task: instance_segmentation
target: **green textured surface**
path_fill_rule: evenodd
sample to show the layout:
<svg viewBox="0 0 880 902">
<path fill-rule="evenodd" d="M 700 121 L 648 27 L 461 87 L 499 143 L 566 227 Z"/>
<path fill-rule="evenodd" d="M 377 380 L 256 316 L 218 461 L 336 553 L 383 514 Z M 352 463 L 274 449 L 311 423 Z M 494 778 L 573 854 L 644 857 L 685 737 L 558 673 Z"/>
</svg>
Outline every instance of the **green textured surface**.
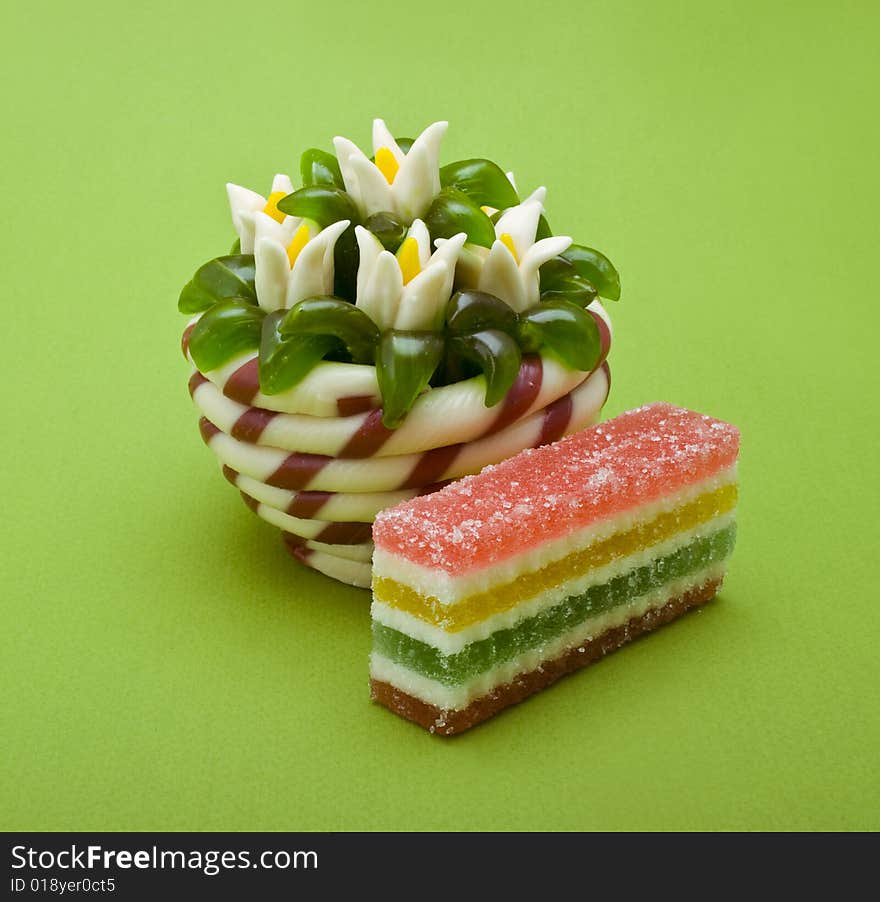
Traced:
<svg viewBox="0 0 880 902">
<path fill-rule="evenodd" d="M 718 563 L 732 552 L 736 533 L 735 524 L 725 529 L 697 539 L 651 564 L 625 572 L 607 582 L 592 586 L 586 591 L 519 623 L 514 627 L 497 631 L 485 639 L 471 643 L 454 655 L 444 655 L 436 648 L 378 622 L 372 624 L 374 650 L 412 670 L 447 685 L 458 685 L 528 650 L 555 639 L 584 621 L 644 595 L 693 572 Z"/>
<path fill-rule="evenodd" d="M 446 3 L 436 9 L 383 2 L 360 4 L 249 3 L 246 12 L 212 3 L 48 4 L 37 1 L 5 12 L 0 70 L 3 99 L 3 490 L 1 663 L 2 827 L 139 829 L 880 828 L 876 551 L 877 447 L 878 56 L 880 9 L 875 3 Z M 228 180 L 266 190 L 275 170 L 296 171 L 299 151 L 343 133 L 365 144 L 372 115 L 383 115 L 396 133 L 411 134 L 437 117 L 451 119 L 443 161 L 484 154 L 515 170 L 521 189 L 549 186 L 548 217 L 555 229 L 608 253 L 622 273 L 608 413 L 660 398 L 735 421 L 743 430 L 738 546 L 721 599 L 458 739 L 438 740 L 367 701 L 367 596 L 302 569 L 286 555 L 275 532 L 246 511 L 199 440 L 178 347 L 177 293 L 197 266 L 232 243 L 223 185 Z"/>
</svg>

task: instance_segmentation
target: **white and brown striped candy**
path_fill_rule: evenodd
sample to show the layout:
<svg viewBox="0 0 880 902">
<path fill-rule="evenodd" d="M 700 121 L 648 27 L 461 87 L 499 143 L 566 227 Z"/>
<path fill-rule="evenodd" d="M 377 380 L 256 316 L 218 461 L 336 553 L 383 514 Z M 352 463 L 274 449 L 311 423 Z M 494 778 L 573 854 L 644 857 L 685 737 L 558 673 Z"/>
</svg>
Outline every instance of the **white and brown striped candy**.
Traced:
<svg viewBox="0 0 880 902">
<path fill-rule="evenodd" d="M 596 421 L 606 398 L 610 382 L 608 364 L 604 364 L 572 392 L 543 409 L 473 442 L 444 446 L 418 454 L 349 459 L 295 452 L 243 442 L 223 432 L 203 416 L 199 426 L 204 440 L 224 464 L 236 471 L 268 485 L 292 491 L 363 492 L 392 492 L 416 488 L 443 480 L 457 478 L 512 456 L 523 449 L 549 443 L 571 432 L 584 428 Z"/>
<path fill-rule="evenodd" d="M 448 483 L 442 482 L 404 491 L 381 493 L 338 493 L 318 491 L 292 491 L 271 486 L 240 473 L 223 464 L 224 477 L 242 491 L 264 504 L 275 508 L 297 518 L 319 520 L 327 522 L 356 522 L 371 523 L 378 512 L 410 498 L 436 490 Z"/>
</svg>

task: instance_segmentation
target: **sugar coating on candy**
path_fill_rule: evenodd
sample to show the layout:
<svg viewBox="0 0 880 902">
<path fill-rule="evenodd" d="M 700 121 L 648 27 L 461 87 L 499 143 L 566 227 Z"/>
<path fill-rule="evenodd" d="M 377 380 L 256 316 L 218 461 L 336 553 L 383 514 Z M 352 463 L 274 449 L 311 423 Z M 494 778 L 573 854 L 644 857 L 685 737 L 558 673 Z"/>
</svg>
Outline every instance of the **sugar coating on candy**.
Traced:
<svg viewBox="0 0 880 902">
<path fill-rule="evenodd" d="M 735 463 L 739 447 L 739 431 L 728 423 L 665 403 L 655 403 L 632 411 L 553 444 L 523 452 L 510 459 L 457 482 L 436 493 L 407 501 L 379 515 L 373 527 L 375 546 L 424 567 L 460 574 L 485 567 L 643 504 L 651 503 L 710 477 Z"/>
</svg>

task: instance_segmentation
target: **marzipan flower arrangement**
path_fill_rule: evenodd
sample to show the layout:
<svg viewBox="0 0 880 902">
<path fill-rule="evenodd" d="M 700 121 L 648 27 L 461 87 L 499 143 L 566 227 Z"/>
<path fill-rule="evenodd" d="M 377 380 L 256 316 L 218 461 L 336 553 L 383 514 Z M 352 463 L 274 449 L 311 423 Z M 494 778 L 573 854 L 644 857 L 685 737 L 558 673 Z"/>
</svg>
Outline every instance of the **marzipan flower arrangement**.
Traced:
<svg viewBox="0 0 880 902">
<path fill-rule="evenodd" d="M 302 188 L 295 190 L 288 176 L 276 175 L 267 197 L 233 184 L 227 187 L 238 240 L 230 253 L 202 265 L 180 295 L 179 310 L 202 315 L 188 339 L 192 359 L 201 372 L 214 370 L 245 350 L 259 349 L 260 391 L 270 396 L 295 386 L 323 360 L 376 366 L 385 426 L 398 427 L 422 391 L 483 373 L 487 407 L 499 402 L 515 380 L 523 353 L 546 350 L 572 369 L 590 371 L 599 359 L 601 344 L 596 320 L 583 309 L 600 297 L 617 301 L 621 288 L 616 270 L 602 253 L 552 234 L 543 212 L 545 191 L 542 187 L 521 202 L 511 177 L 489 159 L 467 159 L 439 167 L 439 148 L 448 124 L 437 121 L 414 140 L 393 137 L 382 120 L 375 120 L 372 158 L 346 138 L 334 138 L 335 154 L 310 148 L 301 157 Z"/>
<path fill-rule="evenodd" d="M 552 232 L 544 214 L 544 187 L 521 199 L 512 176 L 490 160 L 475 158 L 439 165 L 440 144 L 448 124 L 437 121 L 414 140 L 394 137 L 381 119 L 374 122 L 372 157 L 346 138 L 334 138 L 334 152 L 309 148 L 300 159 L 301 188 L 278 174 L 265 195 L 230 183 L 227 188 L 237 238 L 230 252 L 202 265 L 180 293 L 179 309 L 191 317 L 183 336 L 183 351 L 194 368 L 189 387 L 202 416 L 201 434 L 250 508 L 280 529 L 291 552 L 310 566 L 353 585 L 370 585 L 371 521 L 381 509 L 596 422 L 609 390 L 610 323 L 599 298 L 618 300 L 621 286 L 615 269 L 602 253 Z"/>
</svg>

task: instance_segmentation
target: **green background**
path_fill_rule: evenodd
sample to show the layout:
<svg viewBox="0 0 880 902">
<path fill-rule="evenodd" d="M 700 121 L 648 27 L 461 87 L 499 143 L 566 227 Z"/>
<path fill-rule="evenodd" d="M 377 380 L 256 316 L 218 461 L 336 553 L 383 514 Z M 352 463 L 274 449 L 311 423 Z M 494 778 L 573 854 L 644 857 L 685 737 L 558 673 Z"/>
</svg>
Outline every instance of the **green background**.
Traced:
<svg viewBox="0 0 880 902">
<path fill-rule="evenodd" d="M 8 829 L 839 829 L 880 827 L 876 557 L 878 481 L 876 260 L 878 255 L 878 8 L 876 3 L 474 3 L 257 3 L 20 4 L 6 13 L 0 69 L 3 100 L 2 527 L 2 826 Z M 555 229 L 608 252 L 622 273 L 608 414 L 654 399 L 668 399 L 735 422 L 742 428 L 740 541 L 719 601 L 455 741 L 433 738 L 367 701 L 368 595 L 305 570 L 285 554 L 276 532 L 246 511 L 199 439 L 179 348 L 178 290 L 201 262 L 225 250 L 232 238 L 224 191 L 227 179 L 265 191 L 274 172 L 295 169 L 299 152 L 341 133 L 366 145 L 373 115 L 382 115 L 397 134 L 413 134 L 438 117 L 451 120 L 442 159 L 486 155 L 515 170 L 521 190 L 549 187 L 548 216 Z"/>
</svg>

